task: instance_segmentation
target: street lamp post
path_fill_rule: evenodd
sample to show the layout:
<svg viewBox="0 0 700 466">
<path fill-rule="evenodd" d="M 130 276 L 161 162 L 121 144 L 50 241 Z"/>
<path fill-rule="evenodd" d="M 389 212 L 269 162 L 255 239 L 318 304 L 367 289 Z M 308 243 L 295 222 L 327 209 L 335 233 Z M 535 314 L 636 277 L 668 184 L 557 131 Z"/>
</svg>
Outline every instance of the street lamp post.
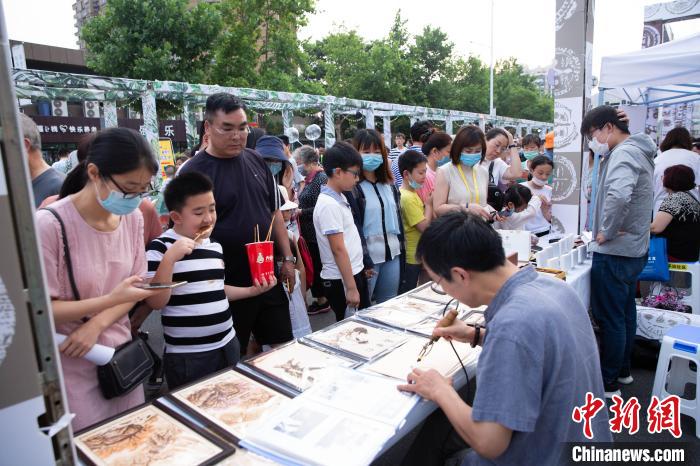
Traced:
<svg viewBox="0 0 700 466">
<path fill-rule="evenodd" d="M 490 56 L 490 115 L 492 118 L 495 116 L 494 99 L 493 95 L 494 91 L 494 0 L 491 0 L 491 33 Z"/>
</svg>

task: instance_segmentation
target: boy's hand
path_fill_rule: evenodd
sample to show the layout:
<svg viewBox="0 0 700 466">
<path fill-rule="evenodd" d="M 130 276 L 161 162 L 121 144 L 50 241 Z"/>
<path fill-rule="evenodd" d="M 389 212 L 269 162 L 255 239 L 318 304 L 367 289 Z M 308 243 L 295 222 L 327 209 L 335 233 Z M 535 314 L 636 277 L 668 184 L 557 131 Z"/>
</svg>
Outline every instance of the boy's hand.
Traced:
<svg viewBox="0 0 700 466">
<path fill-rule="evenodd" d="M 180 260 L 185 256 L 191 254 L 196 245 L 195 241 L 189 238 L 181 238 L 174 243 L 167 251 L 164 256 L 174 263 Z"/>
<path fill-rule="evenodd" d="M 269 282 L 263 275 L 262 279 L 262 283 L 258 282 L 257 279 L 253 281 L 253 285 L 251 288 L 251 296 L 257 296 L 266 292 L 273 288 L 277 283 L 277 279 L 274 274 Z M 289 294 L 293 290 L 288 290 Z"/>
<path fill-rule="evenodd" d="M 359 292 L 357 288 L 353 288 L 346 291 L 346 302 L 348 307 L 354 308 L 358 308 L 360 304 L 360 296 Z"/>
</svg>

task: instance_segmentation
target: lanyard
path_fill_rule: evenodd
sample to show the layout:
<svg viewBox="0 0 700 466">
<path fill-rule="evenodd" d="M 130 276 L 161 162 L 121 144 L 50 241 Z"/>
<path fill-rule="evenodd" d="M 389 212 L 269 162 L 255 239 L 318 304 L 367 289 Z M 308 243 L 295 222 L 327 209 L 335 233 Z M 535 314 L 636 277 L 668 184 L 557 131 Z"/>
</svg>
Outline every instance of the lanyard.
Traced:
<svg viewBox="0 0 700 466">
<path fill-rule="evenodd" d="M 472 167 L 472 175 L 475 193 L 475 203 L 478 204 L 480 203 L 479 190 L 476 175 L 476 171 L 474 167 Z M 464 184 L 469 195 L 469 202 L 473 198 L 471 190 L 468 185 L 467 181 L 462 169 L 461 163 L 457 165 L 457 167 L 460 175 Z"/>
</svg>

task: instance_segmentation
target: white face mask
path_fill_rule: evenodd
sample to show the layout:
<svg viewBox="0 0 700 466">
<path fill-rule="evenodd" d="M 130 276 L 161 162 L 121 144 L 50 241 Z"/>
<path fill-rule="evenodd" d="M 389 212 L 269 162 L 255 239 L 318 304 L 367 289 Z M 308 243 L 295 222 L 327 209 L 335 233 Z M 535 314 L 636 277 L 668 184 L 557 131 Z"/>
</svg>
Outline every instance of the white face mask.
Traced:
<svg viewBox="0 0 700 466">
<path fill-rule="evenodd" d="M 533 177 L 531 181 L 532 181 L 533 184 L 539 187 L 543 187 L 546 183 L 546 180 L 542 180 L 536 177 Z"/>
<path fill-rule="evenodd" d="M 604 143 L 600 143 L 594 136 L 588 144 L 590 149 L 594 151 L 594 153 L 600 156 L 604 156 L 608 155 L 610 151 L 609 146 L 607 141 L 608 141 L 610 134 Z"/>
</svg>

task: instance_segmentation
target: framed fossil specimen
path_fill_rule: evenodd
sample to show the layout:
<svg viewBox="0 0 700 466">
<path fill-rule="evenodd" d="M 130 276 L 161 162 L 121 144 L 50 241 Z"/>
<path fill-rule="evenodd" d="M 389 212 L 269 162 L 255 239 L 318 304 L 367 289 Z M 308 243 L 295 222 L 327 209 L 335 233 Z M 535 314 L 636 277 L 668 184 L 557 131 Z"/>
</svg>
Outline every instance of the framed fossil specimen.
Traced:
<svg viewBox="0 0 700 466">
<path fill-rule="evenodd" d="M 324 369 L 332 367 L 355 367 L 357 362 L 318 348 L 302 344 L 295 341 L 288 344 L 263 353 L 245 361 L 239 368 L 251 368 L 253 372 L 258 371 L 276 381 L 290 387 L 296 392 L 302 392 L 311 386 L 317 379 L 317 375 Z"/>
<path fill-rule="evenodd" d="M 439 285 L 432 282 L 430 282 L 417 288 L 411 292 L 409 292 L 409 296 L 411 297 L 429 301 L 442 304 L 446 304 L 453 298 L 446 294 Z"/>
<path fill-rule="evenodd" d="M 232 370 L 226 370 L 206 379 L 172 392 L 168 395 L 169 399 L 203 421 L 210 428 L 218 434 L 237 443 L 244 436 L 251 425 L 266 414 L 276 409 L 288 401 L 287 397 L 239 372 Z"/>
<path fill-rule="evenodd" d="M 392 330 L 355 319 L 346 319 L 323 330 L 308 335 L 305 340 L 316 343 L 340 352 L 365 361 L 372 360 L 402 343 L 406 340 L 406 335 Z"/>
<path fill-rule="evenodd" d="M 79 455 L 84 462 L 92 466 L 125 465 L 161 466 L 192 465 L 211 465 L 232 453 L 234 448 L 171 411 L 167 412 L 150 404 L 141 406 L 82 431 L 75 436 L 75 442 Z"/>
</svg>

